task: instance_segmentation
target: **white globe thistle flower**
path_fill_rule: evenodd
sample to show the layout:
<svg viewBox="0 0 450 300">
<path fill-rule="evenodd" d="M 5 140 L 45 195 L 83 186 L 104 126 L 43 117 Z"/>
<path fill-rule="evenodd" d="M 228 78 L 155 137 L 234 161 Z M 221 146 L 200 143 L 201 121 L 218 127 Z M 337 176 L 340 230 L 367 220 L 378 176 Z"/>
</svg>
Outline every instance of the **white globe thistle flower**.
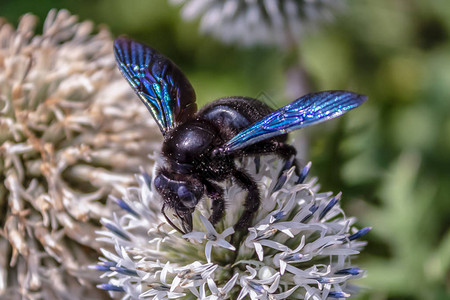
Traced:
<svg viewBox="0 0 450 300">
<path fill-rule="evenodd" d="M 200 30 L 216 37 L 227 43 L 235 42 L 242 45 L 267 44 L 289 45 L 299 39 L 305 30 L 324 21 L 329 21 L 333 19 L 333 12 L 343 5 L 343 0 L 170 0 L 171 4 L 183 4 L 181 14 L 184 19 L 189 20 L 200 18 Z"/>
<path fill-rule="evenodd" d="M 90 274 L 85 272 L 86 266 L 92 264 L 102 244 L 95 240 L 95 230 L 100 228 L 99 218 L 110 214 L 110 209 L 103 203 L 107 195 L 134 184 L 134 175 L 140 166 L 151 167 L 145 154 L 159 146 L 160 134 L 143 107 L 134 100 L 134 96 L 116 69 L 112 51 L 112 40 L 108 31 L 103 27 L 95 31 L 92 22 L 78 22 L 77 17 L 64 10 L 51 10 L 46 19 L 41 34 L 35 34 L 36 17 L 29 14 L 22 17 L 17 30 L 0 18 L 0 177 L 0 266 L 0 299 L 71 299 L 86 298 L 99 299 L 98 289 L 92 284 Z"/>
<path fill-rule="evenodd" d="M 211 204 L 208 198 L 199 204 L 193 217 L 194 223 L 194 232 L 183 235 L 167 224 L 161 211 L 162 200 L 153 187 L 151 177 L 144 172 L 136 177 L 140 187 L 131 187 L 120 198 L 110 197 L 122 209 L 122 213 L 114 215 L 113 219 L 103 218 L 102 222 L 108 230 L 100 231 L 98 240 L 114 245 L 115 252 L 103 251 L 104 258 L 93 268 L 102 272 L 106 283 L 97 286 L 125 299 L 134 299 L 150 297 L 154 299 L 169 299 L 180 297 L 191 299 L 276 299 L 302 299 L 348 298 L 354 291 L 348 280 L 360 278 L 364 272 L 352 263 L 352 259 L 359 254 L 365 243 L 359 240 L 370 228 L 358 230 L 354 227 L 355 218 L 347 217 L 339 205 L 341 193 L 333 197 L 331 193 L 320 193 L 316 177 L 305 181 L 311 166 L 310 162 L 303 168 L 299 177 L 295 176 L 292 168 L 277 179 L 280 166 L 275 163 L 280 160 L 265 156 L 261 162 L 261 171 L 257 172 L 253 161 L 247 160 L 241 163 L 259 183 L 262 205 L 246 234 L 234 234 L 233 226 L 239 218 L 243 210 L 244 191 L 231 182 L 223 183 L 227 205 L 226 215 L 214 228 L 208 220 L 211 213 Z"/>
</svg>

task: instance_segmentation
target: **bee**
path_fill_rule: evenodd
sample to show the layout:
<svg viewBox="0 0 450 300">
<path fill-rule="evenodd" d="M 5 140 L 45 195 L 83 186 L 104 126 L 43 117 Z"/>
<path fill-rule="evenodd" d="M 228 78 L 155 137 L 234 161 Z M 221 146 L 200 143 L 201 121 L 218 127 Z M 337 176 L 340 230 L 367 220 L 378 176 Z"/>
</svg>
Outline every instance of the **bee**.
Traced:
<svg viewBox="0 0 450 300">
<path fill-rule="evenodd" d="M 230 179 L 247 192 L 244 202 L 244 210 L 234 227 L 237 232 L 248 228 L 260 205 L 260 194 L 257 184 L 244 168 L 238 168 L 234 160 L 247 156 L 276 155 L 285 161 L 284 170 L 296 164 L 296 151 L 294 147 L 286 143 L 288 132 L 337 117 L 362 104 L 368 97 L 347 91 L 326 91 L 308 94 L 275 111 L 261 101 L 246 97 L 229 97 L 216 100 L 197 110 L 195 92 L 185 75 L 173 62 L 151 47 L 125 37 L 119 37 L 114 42 L 114 52 L 119 69 L 154 118 L 164 138 L 161 153 L 165 163 L 158 168 L 154 182 L 155 188 L 163 200 L 161 211 L 169 224 L 181 233 L 191 232 L 193 228 L 192 215 L 198 203 L 206 194 L 212 201 L 210 221 L 214 225 L 222 219 L 225 213 L 224 189 L 217 183 Z M 167 209 L 172 209 L 179 228 L 167 215 Z"/>
</svg>

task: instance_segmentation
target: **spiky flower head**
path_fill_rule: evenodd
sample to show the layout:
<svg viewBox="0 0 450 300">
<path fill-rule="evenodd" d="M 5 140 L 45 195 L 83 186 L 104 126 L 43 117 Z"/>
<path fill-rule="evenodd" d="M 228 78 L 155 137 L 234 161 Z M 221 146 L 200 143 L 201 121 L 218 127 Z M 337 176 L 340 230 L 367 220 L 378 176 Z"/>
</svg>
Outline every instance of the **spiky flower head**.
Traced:
<svg viewBox="0 0 450 300">
<path fill-rule="evenodd" d="M 242 164 L 259 183 L 262 205 L 245 235 L 234 235 L 232 245 L 230 238 L 234 233 L 233 227 L 244 209 L 242 203 L 246 193 L 232 182 L 224 183 L 225 196 L 228 201 L 226 216 L 214 228 L 208 220 L 212 210 L 209 199 L 203 202 L 194 214 L 194 232 L 183 235 L 166 224 L 164 217 L 160 212 L 161 200 L 152 185 L 150 176 L 146 173 L 136 176 L 139 187 L 129 188 L 121 198 L 111 197 L 124 211 L 111 219 L 105 218 L 101 220 L 108 230 L 99 232 L 100 240 L 114 245 L 115 251 L 103 251 L 104 258 L 93 268 L 103 272 L 107 282 L 98 286 L 113 293 L 119 292 L 123 299 L 134 299 L 150 297 L 154 299 L 171 299 L 181 297 L 188 299 L 243 299 L 248 296 L 252 299 L 317 299 L 349 297 L 355 290 L 348 281 L 362 276 L 364 272 L 353 264 L 352 259 L 358 255 L 365 243 L 357 239 L 368 232 L 370 228 L 358 230 L 354 227 L 355 219 L 345 215 L 339 204 L 341 194 L 320 193 L 316 178 L 305 180 L 311 164 L 306 165 L 299 176 L 293 175 L 293 168 L 279 178 L 275 159 L 265 157 L 262 162 L 261 172 L 256 172 L 254 164 L 248 161 Z"/>
<path fill-rule="evenodd" d="M 98 290 L 90 282 L 90 287 L 80 288 L 81 284 L 88 283 L 85 268 L 96 257 L 101 244 L 95 240 L 95 230 L 99 228 L 99 218 L 111 213 L 102 200 L 116 189 L 124 189 L 134 182 L 134 174 L 140 166 L 151 167 L 146 155 L 159 144 L 159 131 L 149 119 L 146 110 L 133 99 L 132 93 L 117 71 L 112 53 L 112 39 L 105 27 L 94 30 L 92 22 L 77 22 L 77 18 L 64 10 L 51 10 L 47 17 L 40 35 L 35 34 L 36 17 L 28 14 L 22 17 L 17 29 L 0 18 L 0 254 L 0 298 L 27 299 L 77 299 L 89 296 L 98 300 Z"/>
<path fill-rule="evenodd" d="M 306 30 L 310 29 L 320 23 L 332 20 L 334 11 L 343 4 L 343 0 L 220 0 L 170 0 L 175 4 L 183 4 L 182 11 L 182 17 L 187 20 L 200 19 L 200 30 L 212 35 L 227 43 L 235 42 L 242 45 L 267 44 L 289 45 L 298 40 Z"/>
</svg>

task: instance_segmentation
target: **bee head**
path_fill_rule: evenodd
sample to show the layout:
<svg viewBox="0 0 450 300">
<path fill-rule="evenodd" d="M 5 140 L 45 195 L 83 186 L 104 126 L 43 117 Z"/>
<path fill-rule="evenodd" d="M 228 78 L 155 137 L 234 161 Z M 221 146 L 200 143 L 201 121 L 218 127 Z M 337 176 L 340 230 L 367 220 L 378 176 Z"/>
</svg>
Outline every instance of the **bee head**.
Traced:
<svg viewBox="0 0 450 300">
<path fill-rule="evenodd" d="M 191 232 L 193 227 L 192 214 L 194 211 L 197 204 L 203 196 L 204 190 L 203 184 L 193 176 L 185 174 L 181 175 L 177 174 L 171 174 L 165 170 L 160 170 L 154 181 L 155 188 L 162 197 L 164 202 L 162 208 L 162 212 L 166 218 L 169 224 L 180 232 L 183 233 Z M 167 207 L 173 210 L 180 223 L 183 230 L 181 230 L 170 220 L 165 211 Z"/>
</svg>

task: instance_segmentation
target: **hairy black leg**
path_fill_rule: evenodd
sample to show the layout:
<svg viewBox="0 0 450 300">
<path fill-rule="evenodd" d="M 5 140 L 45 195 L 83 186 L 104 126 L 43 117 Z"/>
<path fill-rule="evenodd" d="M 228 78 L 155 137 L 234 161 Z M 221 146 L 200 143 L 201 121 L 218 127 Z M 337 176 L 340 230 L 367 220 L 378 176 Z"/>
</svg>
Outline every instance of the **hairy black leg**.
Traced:
<svg viewBox="0 0 450 300">
<path fill-rule="evenodd" d="M 278 180 L 276 184 L 273 189 L 273 192 L 277 191 L 283 186 L 287 179 L 287 171 L 293 166 L 295 166 L 294 173 L 300 178 L 300 172 L 296 158 L 297 150 L 292 146 L 284 143 L 280 143 L 274 153 L 284 159 L 285 163 L 278 176 Z"/>
<path fill-rule="evenodd" d="M 255 157 L 254 160 L 256 173 L 259 173 L 260 170 L 261 160 L 259 155 Z"/>
<path fill-rule="evenodd" d="M 212 224 L 214 225 L 222 219 L 224 215 L 225 211 L 225 206 L 224 193 L 223 188 L 222 188 L 218 185 L 208 181 L 206 181 L 205 184 L 207 196 L 212 200 L 212 213 L 209 219 Z"/>
<path fill-rule="evenodd" d="M 283 186 L 287 179 L 287 171 L 293 166 L 295 166 L 294 172 L 300 179 L 301 177 L 300 171 L 296 157 L 297 152 L 294 147 L 282 141 L 278 141 L 274 139 L 275 140 L 270 140 L 256 144 L 247 148 L 244 154 L 251 155 L 272 154 L 276 155 L 284 160 L 284 165 L 280 172 L 278 176 L 278 180 L 273 189 L 273 192 L 277 191 Z"/>
<path fill-rule="evenodd" d="M 258 187 L 256 183 L 245 171 L 241 170 L 233 170 L 233 176 L 240 187 L 248 191 L 244 204 L 244 211 L 241 216 L 237 223 L 233 226 L 236 231 L 243 231 L 247 230 L 250 225 L 252 220 L 260 205 L 260 198 L 259 191 Z"/>
<path fill-rule="evenodd" d="M 287 143 L 275 140 L 267 140 L 269 141 L 262 142 L 258 144 L 248 147 L 243 155 L 253 155 L 272 154 L 277 155 L 285 161 L 285 164 L 282 170 L 283 171 L 292 167 L 293 166 L 297 166 L 298 164 L 295 158 L 297 152 L 295 148 Z M 298 175 L 299 171 L 297 167 L 295 173 Z"/>
</svg>

